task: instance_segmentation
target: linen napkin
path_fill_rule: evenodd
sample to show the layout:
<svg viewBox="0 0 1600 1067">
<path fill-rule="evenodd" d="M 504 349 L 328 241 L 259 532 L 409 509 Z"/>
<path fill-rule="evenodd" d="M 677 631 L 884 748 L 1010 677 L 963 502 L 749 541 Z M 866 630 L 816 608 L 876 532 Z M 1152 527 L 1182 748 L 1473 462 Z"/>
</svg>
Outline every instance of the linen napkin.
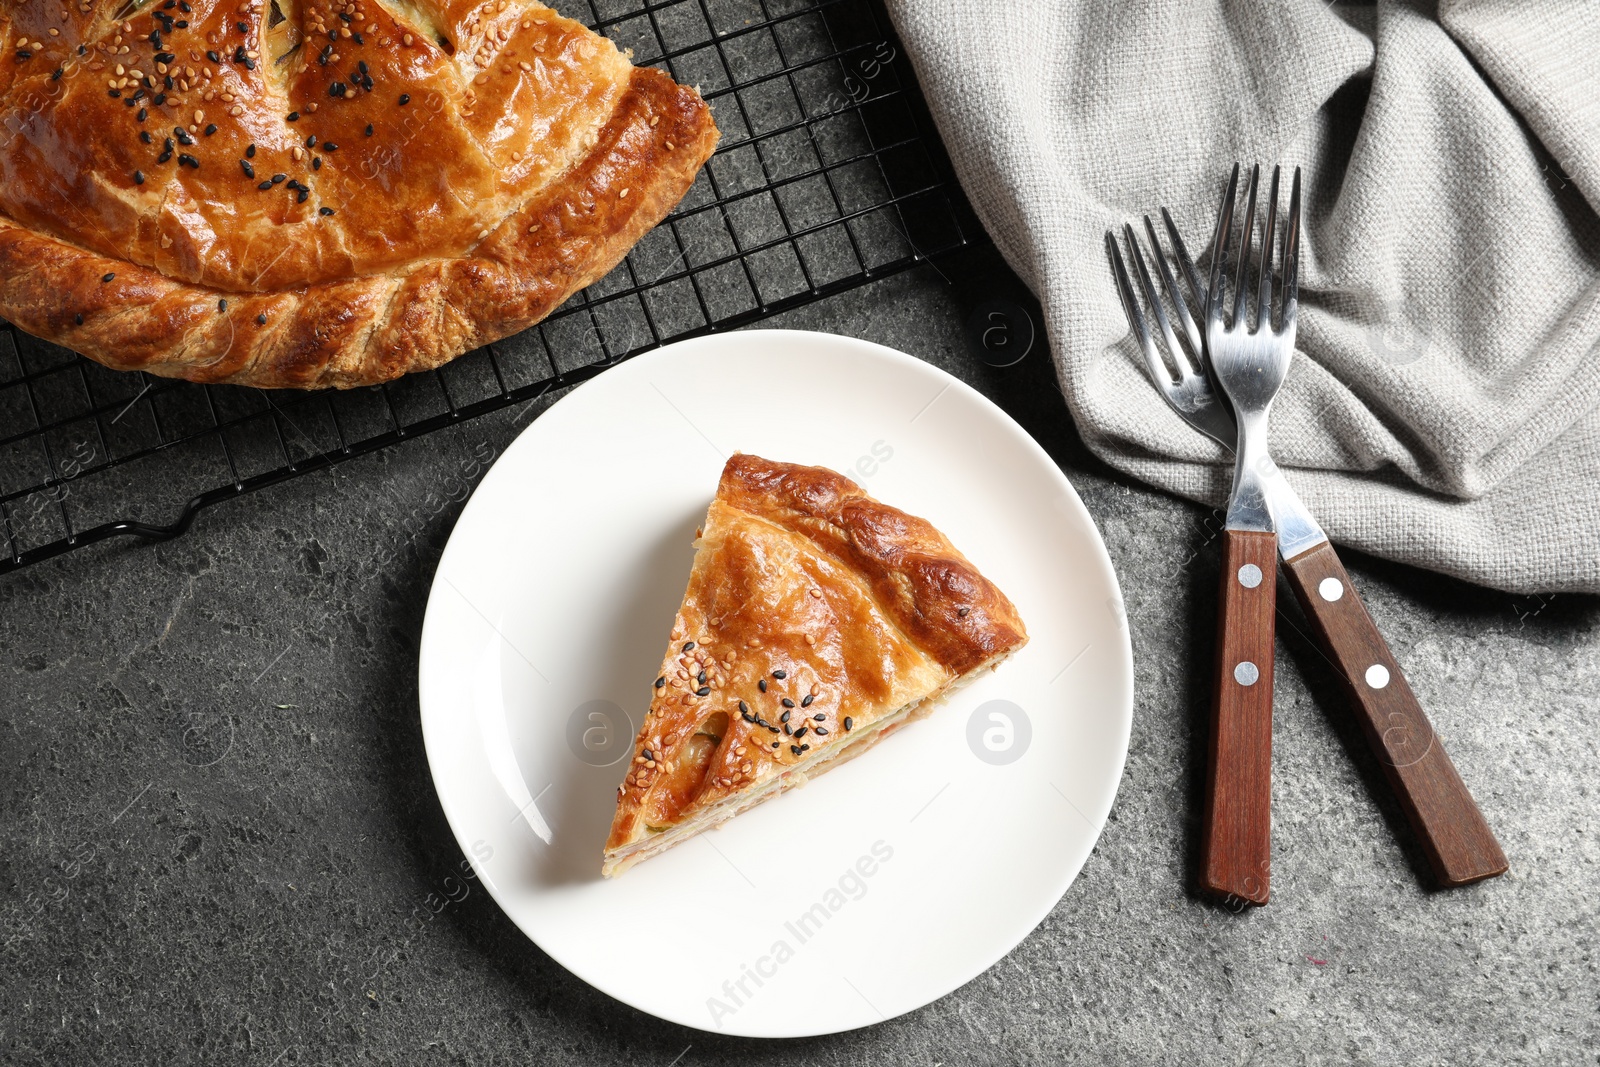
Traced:
<svg viewBox="0 0 1600 1067">
<path fill-rule="evenodd" d="M 1105 231 L 1167 205 L 1195 253 L 1207 245 L 1226 176 L 1235 161 L 1303 166 L 1306 196 L 1298 350 L 1272 420 L 1273 455 L 1335 542 L 1512 592 L 1600 591 L 1600 69 L 1600 5 L 1584 0 L 1450 0 L 1355 7 L 1275 0 L 1146 4 L 1022 0 L 1002 7 L 887 0 L 966 192 L 1008 261 L 1040 299 L 1065 401 L 1087 445 L 1112 465 L 1160 488 L 1214 505 L 1225 501 L 1232 470 L 1229 454 L 1178 419 L 1151 386 L 1112 282 L 1103 244 Z"/>
</svg>

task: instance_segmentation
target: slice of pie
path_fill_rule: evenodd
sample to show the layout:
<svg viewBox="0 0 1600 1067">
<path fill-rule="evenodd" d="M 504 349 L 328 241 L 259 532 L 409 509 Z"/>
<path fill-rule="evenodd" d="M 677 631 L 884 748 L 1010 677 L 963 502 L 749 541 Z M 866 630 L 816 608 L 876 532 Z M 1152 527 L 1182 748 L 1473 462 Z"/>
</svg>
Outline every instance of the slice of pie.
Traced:
<svg viewBox="0 0 1600 1067">
<path fill-rule="evenodd" d="M 861 753 L 893 730 L 932 711 L 935 700 L 1024 646 L 1027 632 L 1012 603 L 929 523 L 876 501 L 851 481 L 832 471 L 737 454 L 728 461 L 699 538 L 692 573 L 617 802 L 601 873 L 610 877 Z"/>
</svg>

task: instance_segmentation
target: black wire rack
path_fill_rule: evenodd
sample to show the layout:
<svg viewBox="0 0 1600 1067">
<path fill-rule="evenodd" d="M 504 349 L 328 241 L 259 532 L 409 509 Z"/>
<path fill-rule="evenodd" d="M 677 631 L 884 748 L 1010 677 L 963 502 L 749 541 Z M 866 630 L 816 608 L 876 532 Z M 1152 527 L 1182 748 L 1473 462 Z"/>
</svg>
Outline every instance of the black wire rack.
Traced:
<svg viewBox="0 0 1600 1067">
<path fill-rule="evenodd" d="M 201 385 L 109 370 L 0 321 L 0 511 L 5 537 L 0 574 L 121 534 L 157 539 L 180 535 L 206 507 L 576 384 L 632 355 L 678 339 L 740 327 L 985 241 L 951 175 L 903 55 L 881 7 L 865 0 L 586 0 L 587 12 L 559 5 L 632 52 L 635 63 L 660 67 L 680 82 L 696 85 L 713 107 L 723 140 L 683 202 L 604 279 L 578 294 L 538 326 L 433 370 L 367 389 L 305 393 Z"/>
</svg>

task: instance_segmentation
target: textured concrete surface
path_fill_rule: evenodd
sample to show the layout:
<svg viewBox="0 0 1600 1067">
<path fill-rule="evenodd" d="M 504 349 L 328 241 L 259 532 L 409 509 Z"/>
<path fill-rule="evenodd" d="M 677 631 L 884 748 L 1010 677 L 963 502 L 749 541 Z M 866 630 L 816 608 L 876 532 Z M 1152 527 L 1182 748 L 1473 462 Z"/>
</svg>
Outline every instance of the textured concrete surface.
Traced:
<svg viewBox="0 0 1600 1067">
<path fill-rule="evenodd" d="M 841 1064 L 1174 1063 L 1576 1064 L 1600 1062 L 1600 981 L 1596 942 L 1600 860 L 1593 770 L 1600 762 L 1600 601 L 1518 599 L 1359 557 L 1347 562 L 1513 862 L 1509 877 L 1463 890 L 1432 894 L 1419 881 L 1419 858 L 1315 651 L 1282 625 L 1275 746 L 1275 903 L 1238 915 L 1189 895 L 1216 559 L 1211 513 L 1113 477 L 1076 443 L 1041 352 L 1006 372 L 987 371 L 966 355 L 951 293 L 931 271 L 888 281 L 785 317 L 783 324 L 863 336 L 927 357 L 994 396 L 1038 436 L 1071 477 L 1105 535 L 1123 582 L 1136 656 L 1138 693 L 1130 757 L 1113 816 L 1083 875 L 1040 928 L 990 972 L 921 1011 L 857 1033 L 781 1044 L 731 1040 L 663 1024 L 588 989 L 523 939 L 481 889 L 444 906 L 441 885 L 462 857 L 444 821 L 426 768 L 416 708 L 415 659 L 426 591 L 465 487 L 533 414 L 511 411 L 214 509 L 175 543 L 98 546 L 0 580 L 0 1059 L 9 1064 Z"/>
</svg>

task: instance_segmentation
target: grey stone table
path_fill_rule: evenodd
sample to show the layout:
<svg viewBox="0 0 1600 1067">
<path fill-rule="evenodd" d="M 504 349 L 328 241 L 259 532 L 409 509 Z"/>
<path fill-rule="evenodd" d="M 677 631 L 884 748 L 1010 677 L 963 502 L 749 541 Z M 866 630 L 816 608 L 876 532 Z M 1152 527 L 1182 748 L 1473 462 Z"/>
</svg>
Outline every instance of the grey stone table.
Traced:
<svg viewBox="0 0 1600 1067">
<path fill-rule="evenodd" d="M 414 662 L 428 585 L 478 457 L 503 448 L 535 412 L 516 409 L 213 509 L 174 543 L 101 545 L 0 579 L 0 1060 L 8 1064 L 587 1064 L 1426 1063 L 1600 1063 L 1600 862 L 1594 772 L 1600 758 L 1600 601 L 1575 597 L 1515 598 L 1356 556 L 1350 568 L 1512 860 L 1508 877 L 1459 891 L 1429 893 L 1402 821 L 1315 651 L 1282 625 L 1276 714 L 1274 903 L 1237 915 L 1190 895 L 1216 559 L 1211 512 L 1132 485 L 1091 459 L 1074 436 L 1043 352 L 999 373 L 970 359 L 950 292 L 931 271 L 895 278 L 783 317 L 780 324 L 869 337 L 936 362 L 994 397 L 1034 433 L 1068 473 L 1103 532 L 1123 583 L 1135 651 L 1137 694 L 1131 749 L 1115 810 L 1085 871 L 1044 923 L 992 970 L 935 1004 L 862 1032 L 777 1044 L 728 1039 L 665 1024 L 593 992 L 525 940 L 481 889 L 435 913 L 442 882 L 461 859 L 430 782 L 419 727 Z"/>
</svg>

